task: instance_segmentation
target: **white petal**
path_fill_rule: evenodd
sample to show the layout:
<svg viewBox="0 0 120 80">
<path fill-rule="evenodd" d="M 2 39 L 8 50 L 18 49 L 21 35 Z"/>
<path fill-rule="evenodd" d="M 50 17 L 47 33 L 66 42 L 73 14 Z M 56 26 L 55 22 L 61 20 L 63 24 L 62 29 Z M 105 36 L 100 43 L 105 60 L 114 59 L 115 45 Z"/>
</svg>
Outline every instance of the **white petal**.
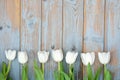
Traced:
<svg viewBox="0 0 120 80">
<path fill-rule="evenodd" d="M 52 50 L 52 57 L 54 61 L 59 62 L 63 60 L 63 54 L 62 49 L 57 49 L 59 50 Z"/>
<path fill-rule="evenodd" d="M 14 60 L 16 56 L 16 51 L 14 50 L 10 50 L 6 51 L 5 49 L 5 54 L 7 59 L 10 61 Z"/>
<path fill-rule="evenodd" d="M 18 52 L 18 59 L 19 63 L 24 64 L 28 61 L 28 57 L 26 52 Z"/>
<path fill-rule="evenodd" d="M 110 59 L 110 52 L 106 53 L 104 52 L 100 53 L 99 51 L 98 56 L 99 60 L 101 64 L 105 64 L 109 63 Z"/>
</svg>

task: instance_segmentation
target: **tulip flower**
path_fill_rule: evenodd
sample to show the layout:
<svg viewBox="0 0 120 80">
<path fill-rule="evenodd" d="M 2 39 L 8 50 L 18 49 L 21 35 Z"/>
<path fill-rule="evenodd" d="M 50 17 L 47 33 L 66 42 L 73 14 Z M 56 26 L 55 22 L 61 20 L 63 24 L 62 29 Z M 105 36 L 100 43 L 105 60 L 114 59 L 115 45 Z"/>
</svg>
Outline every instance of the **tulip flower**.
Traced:
<svg viewBox="0 0 120 80">
<path fill-rule="evenodd" d="M 102 69 L 101 68 L 101 67 L 98 68 L 95 74 L 93 74 L 93 71 L 91 65 L 93 65 L 95 60 L 95 53 L 93 52 L 89 53 L 81 53 L 81 56 L 82 62 L 86 67 L 87 65 L 87 76 L 84 77 L 84 80 L 98 80 Z"/>
<path fill-rule="evenodd" d="M 28 57 L 26 52 L 18 52 L 18 59 L 19 63 L 24 64 L 28 61 Z"/>
<path fill-rule="evenodd" d="M 56 75 L 57 77 L 56 76 L 57 80 L 62 80 L 61 75 L 60 74 L 57 74 L 58 72 L 62 71 L 62 60 L 63 60 L 63 52 L 62 49 L 58 49 L 56 50 L 52 48 L 52 57 L 54 61 L 58 63 L 58 70 L 55 73 L 54 75 Z M 56 74 L 57 74 L 57 75 Z"/>
<path fill-rule="evenodd" d="M 37 68 L 39 69 L 37 70 L 42 72 L 41 76 L 42 75 L 39 79 L 42 80 L 40 79 L 44 80 L 44 63 L 46 63 L 49 57 L 49 52 L 43 51 L 39 51 L 38 54 L 38 58 L 40 63 L 42 63 L 42 68 L 41 69 Z M 37 66 L 36 62 L 35 64 L 34 62 L 34 66 Z M 37 74 L 39 75 L 41 74 L 35 73 L 37 76 Z M 34 70 L 36 70 L 35 68 Z M 39 73 L 40 73 L 40 72 L 39 71 Z"/>
<path fill-rule="evenodd" d="M 62 49 L 57 49 L 59 50 L 52 50 L 52 57 L 55 62 L 61 62 L 63 59 L 63 54 Z"/>
<path fill-rule="evenodd" d="M 66 63 L 70 64 L 70 65 L 74 63 L 75 62 L 78 55 L 78 52 L 70 51 L 72 52 L 68 51 L 65 59 L 66 59 Z"/>
<path fill-rule="evenodd" d="M 26 64 L 28 60 L 28 56 L 26 52 L 24 52 L 20 51 L 19 53 L 18 51 L 18 58 L 19 64 L 20 62 L 23 66 L 22 67 L 22 80 L 28 80 L 28 75 L 27 77 L 28 73 L 27 71 L 28 69 L 27 65 L 24 64 Z"/>
<path fill-rule="evenodd" d="M 2 73 L 0 73 L 3 77 L 2 76 L 2 79 L 0 75 L 0 79 L 4 80 L 9 79 L 10 79 L 8 76 L 10 71 L 11 63 L 15 58 L 16 56 L 16 51 L 14 50 L 5 50 L 5 54 L 7 59 L 9 60 L 8 65 L 7 67 L 7 65 L 4 61 L 2 64 Z"/>
<path fill-rule="evenodd" d="M 14 50 L 7 50 L 9 51 L 5 51 L 6 57 L 9 61 L 11 61 L 15 59 L 16 55 L 16 51 Z"/>
<path fill-rule="evenodd" d="M 104 53 L 106 52 L 101 53 L 100 51 L 98 54 L 98 57 L 101 64 L 105 64 L 104 65 L 109 63 L 110 59 L 110 52 Z"/>
<path fill-rule="evenodd" d="M 95 58 L 95 53 L 93 52 L 91 53 L 81 53 L 82 64 L 83 63 L 86 67 L 90 62 L 90 65 L 93 65 Z"/>
<path fill-rule="evenodd" d="M 74 76 L 73 65 L 75 62 L 77 58 L 78 54 L 78 52 L 72 51 L 68 51 L 66 54 L 65 60 L 66 58 L 66 63 L 70 64 L 69 65 L 69 76 L 71 80 L 74 80 Z"/>
<path fill-rule="evenodd" d="M 40 63 L 46 63 L 49 57 L 49 52 L 43 51 L 39 51 L 38 54 L 38 58 Z"/>
<path fill-rule="evenodd" d="M 98 57 L 101 64 L 104 64 L 104 80 L 111 80 L 112 78 L 112 77 L 109 70 L 107 69 L 106 64 L 108 64 L 110 61 L 110 52 L 105 53 L 107 52 L 98 52 Z"/>
</svg>

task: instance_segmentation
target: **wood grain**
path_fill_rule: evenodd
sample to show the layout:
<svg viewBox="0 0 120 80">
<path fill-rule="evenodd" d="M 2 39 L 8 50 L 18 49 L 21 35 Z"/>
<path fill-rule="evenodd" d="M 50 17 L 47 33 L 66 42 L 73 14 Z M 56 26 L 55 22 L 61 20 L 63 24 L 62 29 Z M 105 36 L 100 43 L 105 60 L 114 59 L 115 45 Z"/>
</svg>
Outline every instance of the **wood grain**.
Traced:
<svg viewBox="0 0 120 80">
<path fill-rule="evenodd" d="M 103 66 L 99 63 L 98 59 L 97 54 L 97 52 L 105 50 L 104 49 L 104 0 L 84 0 L 84 46 L 83 51 L 86 52 L 96 52 L 96 57 L 94 67 L 95 71 L 98 67 Z M 85 68 L 86 68 L 84 65 L 84 72 L 83 70 L 84 76 L 86 72 Z"/>
<path fill-rule="evenodd" d="M 11 0 L 0 0 L 0 46 L 1 44 L 0 49 L 0 60 L 1 58 L 0 64 L 1 66 L 2 61 L 8 62 L 8 61 L 5 57 L 5 53 L 3 52 L 7 49 L 12 49 L 19 50 L 20 46 L 19 48 L 20 44 L 19 46 L 20 38 L 19 30 L 20 26 L 20 0 L 15 0 L 9 1 Z M 12 63 L 11 68 L 10 75 L 13 79 L 14 80 L 19 80 L 19 62 L 18 64 L 17 59 L 15 59 Z"/>
<path fill-rule="evenodd" d="M 82 43 L 83 35 L 82 37 L 83 33 L 83 0 L 64 0 L 63 5 L 63 47 L 65 54 L 68 50 L 69 51 L 74 47 L 76 48 L 76 52 L 77 50 L 80 54 L 81 53 L 82 49 Z M 82 78 L 82 64 L 80 62 L 80 55 L 77 57 L 77 61 L 75 63 L 75 67 L 74 65 L 75 71 L 75 80 L 81 80 Z M 68 67 L 65 66 L 66 71 Z"/>
<path fill-rule="evenodd" d="M 42 50 L 52 51 L 51 50 L 51 46 L 54 45 L 55 47 L 55 49 L 61 48 L 62 46 L 62 0 L 42 0 Z M 54 80 L 54 70 L 58 69 L 57 68 L 57 64 L 53 61 L 54 60 L 50 57 L 49 61 L 45 64 L 45 80 Z"/>
<path fill-rule="evenodd" d="M 111 53 L 111 60 L 110 64 L 107 65 L 108 69 L 112 72 L 112 78 L 113 76 L 112 80 L 120 80 L 120 57 L 119 59 L 120 55 L 120 42 L 119 44 L 120 40 L 120 0 L 114 0 L 116 1 L 112 0 L 106 0 L 106 6 L 105 21 L 105 49 L 106 51 L 110 51 Z"/>
<path fill-rule="evenodd" d="M 37 51 L 40 50 L 41 40 L 41 0 L 21 0 L 21 26 L 22 24 L 21 29 L 21 50 L 23 51 L 27 51 L 29 58 L 28 64 L 29 68 L 28 72 L 29 74 L 29 80 L 34 80 L 34 77 L 33 64 L 34 59 L 38 58 L 37 55 Z"/>
</svg>

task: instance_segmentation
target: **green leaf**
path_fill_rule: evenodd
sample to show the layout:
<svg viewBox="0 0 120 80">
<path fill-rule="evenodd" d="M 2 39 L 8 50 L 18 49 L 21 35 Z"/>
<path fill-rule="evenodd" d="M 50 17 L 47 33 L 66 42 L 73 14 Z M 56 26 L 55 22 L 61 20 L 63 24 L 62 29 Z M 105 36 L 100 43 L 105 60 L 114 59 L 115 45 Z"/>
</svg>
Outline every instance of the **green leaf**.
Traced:
<svg viewBox="0 0 120 80">
<path fill-rule="evenodd" d="M 110 72 L 107 68 L 105 64 L 104 67 L 104 80 L 112 80 L 112 76 Z"/>
<path fill-rule="evenodd" d="M 58 71 L 54 71 L 54 76 L 55 80 L 59 80 L 59 78 L 58 75 L 59 77 Z"/>
<path fill-rule="evenodd" d="M 13 80 L 9 75 L 7 79 L 8 80 Z"/>
<path fill-rule="evenodd" d="M 28 75 L 27 77 L 28 73 L 28 68 L 25 64 L 22 68 L 22 80 L 28 80 Z"/>
<path fill-rule="evenodd" d="M 62 71 L 60 71 L 60 73 L 63 77 L 64 75 L 65 80 L 70 80 L 70 79 L 69 75 Z"/>
<path fill-rule="evenodd" d="M 4 62 L 2 62 L 2 74 L 5 75 L 7 71 L 7 64 Z"/>
<path fill-rule="evenodd" d="M 1 72 L 0 75 L 0 80 L 5 80 L 4 76 Z"/>
<path fill-rule="evenodd" d="M 102 71 L 102 67 L 99 67 L 97 70 L 96 74 L 95 75 L 94 80 L 98 80 L 101 72 Z"/>
<path fill-rule="evenodd" d="M 87 67 L 87 72 L 88 80 L 93 80 L 93 76 L 92 69 L 90 65 L 90 62 Z"/>
<path fill-rule="evenodd" d="M 38 68 L 40 67 L 38 66 L 36 61 L 34 61 L 34 70 L 35 80 L 44 80 L 44 75 L 43 77 L 42 69 Z"/>
<path fill-rule="evenodd" d="M 87 76 L 84 76 L 83 80 L 88 80 Z"/>
<path fill-rule="evenodd" d="M 63 71 L 63 62 L 60 62 L 60 71 Z M 60 80 L 64 80 L 64 76 L 59 73 L 60 75 Z"/>
</svg>

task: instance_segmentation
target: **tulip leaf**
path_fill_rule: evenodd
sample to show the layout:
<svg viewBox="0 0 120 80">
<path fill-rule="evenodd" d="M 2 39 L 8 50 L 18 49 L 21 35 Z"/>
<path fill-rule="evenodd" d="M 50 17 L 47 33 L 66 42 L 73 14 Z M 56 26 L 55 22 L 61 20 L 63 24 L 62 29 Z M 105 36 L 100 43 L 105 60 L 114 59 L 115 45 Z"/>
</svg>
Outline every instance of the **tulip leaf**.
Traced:
<svg viewBox="0 0 120 80">
<path fill-rule="evenodd" d="M 87 76 L 84 76 L 83 80 L 88 80 Z"/>
<path fill-rule="evenodd" d="M 59 77 L 59 73 L 62 77 L 62 79 L 60 79 L 61 80 L 63 79 L 64 80 L 71 80 L 69 76 L 69 75 L 62 71 L 55 71 L 54 74 L 55 80 L 59 80 L 59 78 L 58 75 Z"/>
<path fill-rule="evenodd" d="M 99 80 L 99 77 L 102 70 L 102 67 L 99 67 L 97 70 L 96 74 L 95 75 L 94 80 Z"/>
<path fill-rule="evenodd" d="M 3 75 L 5 75 L 7 71 L 7 64 L 4 62 L 2 62 L 2 71 Z"/>
<path fill-rule="evenodd" d="M 27 65 L 23 65 L 22 70 L 22 80 L 28 80 L 28 75 L 27 77 L 28 73 L 28 69 Z"/>
<path fill-rule="evenodd" d="M 7 79 L 8 80 L 13 80 L 9 75 Z"/>
<path fill-rule="evenodd" d="M 55 80 L 59 80 L 59 76 L 58 71 L 54 71 L 54 76 Z"/>
<path fill-rule="evenodd" d="M 105 64 L 104 67 L 104 80 L 112 80 L 112 77 L 110 72 L 107 68 Z"/>
<path fill-rule="evenodd" d="M 5 80 L 4 76 L 1 72 L 0 75 L 0 80 Z"/>
<path fill-rule="evenodd" d="M 63 64 L 64 63 L 60 62 L 60 71 L 63 71 Z M 60 74 L 60 79 L 63 80 L 64 80 L 64 76 Z"/>
<path fill-rule="evenodd" d="M 34 61 L 34 70 L 35 80 L 44 80 L 44 75 L 43 77 L 42 69 L 38 68 L 40 67 L 38 66 L 36 61 Z"/>
<path fill-rule="evenodd" d="M 64 80 L 70 80 L 69 74 L 68 76 L 65 72 L 61 71 L 60 70 L 60 74 L 66 79 Z"/>
<path fill-rule="evenodd" d="M 87 72 L 88 80 L 93 80 L 93 76 L 92 69 L 90 65 L 90 62 L 87 67 Z"/>
</svg>

